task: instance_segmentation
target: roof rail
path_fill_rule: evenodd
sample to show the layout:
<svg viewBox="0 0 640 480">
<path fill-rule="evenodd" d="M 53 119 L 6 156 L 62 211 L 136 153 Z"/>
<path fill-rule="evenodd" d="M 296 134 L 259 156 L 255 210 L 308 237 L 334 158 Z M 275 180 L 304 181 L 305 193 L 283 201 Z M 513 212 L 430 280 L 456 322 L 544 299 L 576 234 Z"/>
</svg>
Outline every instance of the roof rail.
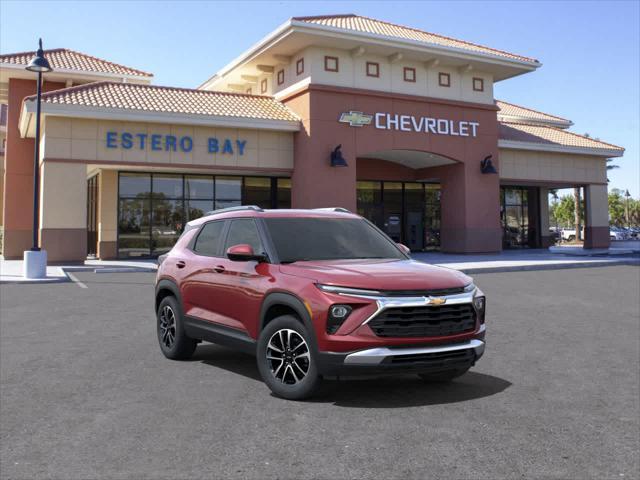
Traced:
<svg viewBox="0 0 640 480">
<path fill-rule="evenodd" d="M 252 211 L 261 212 L 265 211 L 260 207 L 255 205 L 248 205 L 244 206 L 237 206 L 224 208 L 211 211 L 205 213 L 205 216 L 209 216 L 211 215 L 230 212 L 239 211 L 251 210 Z"/>
<path fill-rule="evenodd" d="M 324 208 L 316 208 L 312 210 L 323 211 L 329 211 L 347 213 L 352 213 L 351 211 L 345 208 L 341 207 L 328 207 Z"/>
</svg>

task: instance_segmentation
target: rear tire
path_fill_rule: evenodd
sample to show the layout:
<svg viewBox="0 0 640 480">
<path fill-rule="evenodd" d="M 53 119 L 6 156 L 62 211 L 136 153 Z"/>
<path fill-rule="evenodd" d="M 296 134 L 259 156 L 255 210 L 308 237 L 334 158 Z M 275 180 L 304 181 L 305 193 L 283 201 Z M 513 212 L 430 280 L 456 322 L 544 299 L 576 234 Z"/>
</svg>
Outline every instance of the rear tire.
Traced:
<svg viewBox="0 0 640 480">
<path fill-rule="evenodd" d="M 157 332 L 160 348 L 165 357 L 175 360 L 185 360 L 191 357 L 197 345 L 197 341 L 187 336 L 184 331 L 184 326 L 182 314 L 180 307 L 175 297 L 170 296 L 164 298 L 159 305 L 157 313 Z"/>
<path fill-rule="evenodd" d="M 318 373 L 317 366 L 317 357 L 311 335 L 304 326 L 296 317 L 289 315 L 284 315 L 271 320 L 260 334 L 257 347 L 257 364 L 261 377 L 265 383 L 274 394 L 285 399 L 298 400 L 310 397 L 321 384 L 321 378 Z"/>
<path fill-rule="evenodd" d="M 424 381 L 428 383 L 445 383 L 450 382 L 455 379 L 465 374 L 470 368 L 463 369 L 449 370 L 441 372 L 425 374 L 419 374 L 419 376 Z"/>
</svg>

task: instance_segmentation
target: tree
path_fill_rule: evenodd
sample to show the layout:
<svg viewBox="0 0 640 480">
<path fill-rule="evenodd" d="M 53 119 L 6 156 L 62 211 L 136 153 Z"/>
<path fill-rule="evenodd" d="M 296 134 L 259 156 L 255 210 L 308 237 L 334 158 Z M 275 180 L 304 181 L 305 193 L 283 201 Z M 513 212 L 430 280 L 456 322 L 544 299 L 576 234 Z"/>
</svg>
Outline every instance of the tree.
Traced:
<svg viewBox="0 0 640 480">
<path fill-rule="evenodd" d="M 573 195 L 565 195 L 560 197 L 558 202 L 556 202 L 550 206 L 550 217 L 562 227 L 567 227 L 572 225 L 575 219 L 575 203 Z"/>
</svg>

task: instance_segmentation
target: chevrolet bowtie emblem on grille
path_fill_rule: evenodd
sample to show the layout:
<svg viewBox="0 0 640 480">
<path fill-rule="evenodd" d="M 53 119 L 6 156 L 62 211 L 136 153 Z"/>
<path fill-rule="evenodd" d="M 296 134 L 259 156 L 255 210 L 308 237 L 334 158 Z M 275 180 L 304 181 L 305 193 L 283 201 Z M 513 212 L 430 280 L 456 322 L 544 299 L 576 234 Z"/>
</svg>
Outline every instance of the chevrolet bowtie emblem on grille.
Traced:
<svg viewBox="0 0 640 480">
<path fill-rule="evenodd" d="M 438 306 L 443 304 L 446 303 L 446 299 L 437 297 L 430 297 L 428 300 L 428 305 L 431 305 Z"/>
<path fill-rule="evenodd" d="M 350 126 L 355 127 L 361 127 L 365 125 L 370 125 L 373 119 L 373 115 L 366 114 L 362 112 L 358 111 L 351 111 L 347 112 L 343 112 L 340 117 L 339 122 L 344 123 L 349 123 Z"/>
</svg>

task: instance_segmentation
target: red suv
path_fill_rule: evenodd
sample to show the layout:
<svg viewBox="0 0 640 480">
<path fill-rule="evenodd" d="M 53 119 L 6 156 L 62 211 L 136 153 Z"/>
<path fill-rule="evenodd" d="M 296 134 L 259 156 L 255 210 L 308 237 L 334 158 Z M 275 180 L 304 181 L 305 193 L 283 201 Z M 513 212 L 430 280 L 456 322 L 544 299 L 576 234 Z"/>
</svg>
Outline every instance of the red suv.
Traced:
<svg viewBox="0 0 640 480">
<path fill-rule="evenodd" d="M 173 249 L 160 259 L 155 296 L 158 340 L 163 354 L 170 359 L 188 359 L 202 340 L 236 348 L 256 356 L 258 369 L 264 381 L 275 394 L 288 399 L 300 399 L 310 396 L 325 376 L 415 372 L 428 381 L 448 381 L 463 374 L 483 355 L 485 344 L 485 297 L 468 276 L 453 270 L 433 266 L 410 259 L 407 248 L 394 242 L 366 219 L 340 208 L 309 210 L 265 210 L 251 206 L 218 210 L 189 223 Z"/>
</svg>

